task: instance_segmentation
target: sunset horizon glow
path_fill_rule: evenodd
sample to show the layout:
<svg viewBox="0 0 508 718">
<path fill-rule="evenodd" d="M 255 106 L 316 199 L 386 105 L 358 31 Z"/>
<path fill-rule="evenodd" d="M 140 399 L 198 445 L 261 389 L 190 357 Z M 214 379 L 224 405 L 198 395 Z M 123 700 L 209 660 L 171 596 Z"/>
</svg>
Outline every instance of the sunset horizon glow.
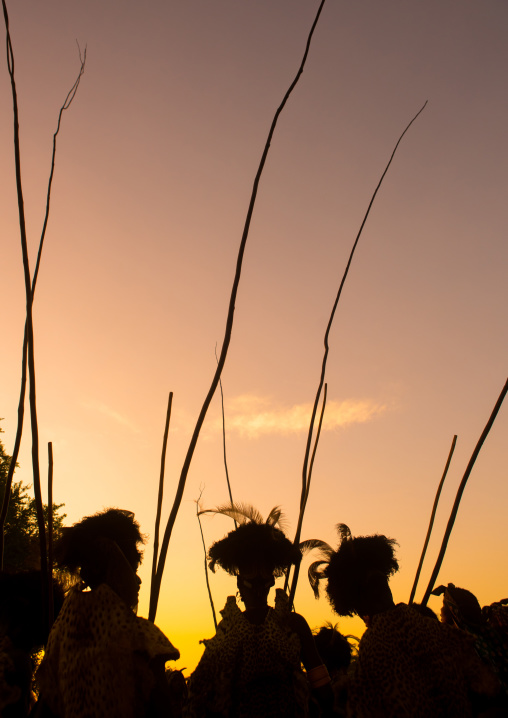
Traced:
<svg viewBox="0 0 508 718">
<path fill-rule="evenodd" d="M 227 463 L 234 500 L 255 506 L 264 516 L 275 505 L 282 506 L 291 540 L 297 525 L 306 438 L 321 369 L 324 333 L 349 254 L 373 192 L 402 130 L 425 101 L 429 105 L 404 137 L 365 225 L 332 326 L 326 377 L 328 397 L 302 535 L 337 546 L 336 524 L 346 522 L 354 535 L 384 534 L 397 540 L 400 569 L 390 582 L 396 602 L 408 601 L 436 493 L 454 433 L 459 438 L 439 506 L 416 597 L 419 602 L 429 580 L 461 478 L 508 374 L 507 303 L 508 97 L 501 91 L 508 59 L 508 5 L 432 0 L 419 6 L 369 0 L 349 5 L 328 0 L 316 29 L 304 72 L 279 120 L 260 185 L 243 264 L 230 347 L 222 375 Z M 46 501 L 47 443 L 54 445 L 54 502 L 63 504 L 69 525 L 109 505 L 133 510 L 146 536 L 139 615 L 147 616 L 160 459 L 168 391 L 174 392 L 166 465 L 162 535 L 195 423 L 216 368 L 215 346 L 220 353 L 239 244 L 253 181 L 273 115 L 298 68 L 319 2 L 289 0 L 236 3 L 232 0 L 152 3 L 149 8 L 94 0 L 84 5 L 17 0 L 8 4 L 20 117 L 21 162 L 31 270 L 35 263 L 44 212 L 52 140 L 60 107 L 80 68 L 76 43 L 87 48 L 87 65 L 76 98 L 61 122 L 48 228 L 33 309 L 41 470 Z M 228 501 L 224 462 L 221 398 L 217 389 L 203 425 L 169 547 L 156 622 L 182 654 L 176 665 L 191 672 L 203 649 L 199 641 L 214 634 L 195 501 L 210 509 Z M 508 407 L 503 405 L 468 480 L 438 580 L 473 590 L 482 605 L 507 597 L 505 508 L 508 500 Z M 11 89 L 5 59 L 0 77 L 2 268 L 1 436 L 7 453 L 12 453 L 16 428 L 26 307 L 14 168 Z M 305 575 L 313 554 L 304 559 L 294 606 L 314 628 L 330 620 L 344 633 L 359 636 L 365 630 L 361 620 L 335 617 L 324 595 L 316 602 Z M 28 402 L 16 481 L 33 484 Z M 217 613 L 236 590 L 235 580 L 219 571 L 209 577 Z M 226 516 L 201 517 L 207 547 L 233 528 Z M 441 598 L 432 597 L 429 604 L 438 614 Z"/>
</svg>

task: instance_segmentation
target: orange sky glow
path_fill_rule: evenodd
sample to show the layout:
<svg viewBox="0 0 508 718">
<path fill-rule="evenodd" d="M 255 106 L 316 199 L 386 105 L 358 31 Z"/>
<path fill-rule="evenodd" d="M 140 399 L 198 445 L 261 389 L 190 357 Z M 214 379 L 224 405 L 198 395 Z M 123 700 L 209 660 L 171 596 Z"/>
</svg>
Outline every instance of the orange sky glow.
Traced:
<svg viewBox="0 0 508 718">
<path fill-rule="evenodd" d="M 372 194 L 400 133 L 427 99 L 427 107 L 404 138 L 373 207 L 357 249 L 332 328 L 327 372 L 328 401 L 302 536 L 337 543 L 335 524 L 348 523 L 354 536 L 380 532 L 399 541 L 400 572 L 391 580 L 395 601 L 408 601 L 437 487 L 454 433 L 459 435 L 416 598 L 421 597 L 429 579 L 462 474 L 508 375 L 507 306 L 508 98 L 506 92 L 508 5 L 491 0 L 428 0 L 424 3 L 327 0 L 314 36 L 306 68 L 279 121 L 262 178 L 244 260 L 230 348 L 223 375 L 228 465 L 234 498 L 267 514 L 275 504 L 283 507 L 291 539 L 296 528 L 306 435 L 322 362 L 324 332 L 350 250 Z M 220 352 L 237 254 L 252 185 L 273 115 L 298 69 L 318 0 L 124 1 L 15 0 L 9 7 L 20 115 L 21 152 L 30 259 L 33 269 L 43 217 L 53 135 L 60 107 L 79 70 L 78 44 L 87 48 L 86 72 L 60 132 L 48 230 L 34 304 L 35 353 L 42 471 L 45 476 L 47 441 L 53 442 L 55 502 L 64 502 L 69 523 L 110 505 L 133 510 L 147 536 L 139 614 L 147 615 L 160 456 L 168 392 L 175 392 L 167 456 L 163 524 L 167 520 L 185 453 Z M 203 650 L 198 641 L 214 634 L 195 501 L 208 509 L 226 502 L 220 394 L 216 393 L 203 427 L 169 549 L 156 622 L 182 653 L 177 665 L 191 671 Z M 469 479 L 438 581 L 468 588 L 485 604 L 507 596 L 508 407 L 502 408 Z M 0 80 L 1 353 L 0 410 L 3 445 L 11 454 L 15 435 L 25 301 L 14 170 L 10 83 L 4 59 Z M 333 620 L 344 633 L 361 634 L 362 621 L 334 617 L 324 595 L 316 602 L 303 569 L 294 605 L 313 628 Z M 218 572 L 210 578 L 217 611 L 236 590 L 234 579 Z M 207 545 L 232 529 L 231 519 L 207 515 L 201 520 Z M 30 433 L 26 422 L 16 479 L 31 483 Z M 428 604 L 439 611 L 440 598 Z"/>
</svg>

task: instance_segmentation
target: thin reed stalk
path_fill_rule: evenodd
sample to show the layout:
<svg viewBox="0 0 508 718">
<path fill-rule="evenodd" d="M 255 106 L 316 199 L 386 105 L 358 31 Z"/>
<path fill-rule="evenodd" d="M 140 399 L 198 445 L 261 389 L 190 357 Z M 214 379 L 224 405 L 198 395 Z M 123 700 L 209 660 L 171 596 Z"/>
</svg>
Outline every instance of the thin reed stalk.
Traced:
<svg viewBox="0 0 508 718">
<path fill-rule="evenodd" d="M 308 37 L 302 61 L 295 77 L 276 112 L 272 122 L 254 181 L 238 255 L 235 274 L 231 293 L 224 338 L 216 370 L 196 423 L 182 469 L 172 509 L 167 524 L 161 548 L 156 578 L 151 587 L 149 618 L 153 621 L 155 617 L 167 552 L 172 532 L 183 494 L 188 473 L 201 428 L 210 404 L 215 392 L 225 363 L 232 332 L 235 306 L 245 249 L 260 181 L 278 119 L 302 73 L 306 62 L 313 34 L 326 0 L 322 0 L 319 7 Z"/>
<path fill-rule="evenodd" d="M 48 593 L 48 614 L 49 628 L 50 630 L 54 622 L 53 579 L 53 453 L 52 442 L 48 442 L 48 518 L 47 522 L 48 526 L 48 582 L 49 586 Z"/>
<path fill-rule="evenodd" d="M 168 401 L 161 457 L 160 475 L 159 484 L 157 505 L 156 518 L 154 532 L 154 542 L 152 568 L 151 581 L 153 582 L 156 574 L 159 542 L 159 537 L 161 516 L 163 499 L 164 479 L 168 436 L 170 424 L 172 406 L 173 392 L 169 393 Z"/>
<path fill-rule="evenodd" d="M 427 533 L 421 555 L 414 582 L 408 602 L 410 606 L 413 602 L 422 567 L 426 553 L 432 530 L 439 500 L 444 483 L 451 461 L 454 451 L 457 439 L 457 435 L 454 435 L 444 470 L 436 494 L 432 510 Z"/>
<path fill-rule="evenodd" d="M 300 512 L 294 542 L 295 546 L 300 544 L 301 532 L 307 499 L 310 488 L 310 478 L 308 466 L 317 411 L 325 378 L 327 361 L 329 352 L 329 336 L 335 314 L 351 264 L 358 243 L 378 192 L 392 162 L 396 152 L 403 138 L 409 129 L 427 105 L 427 100 L 408 124 L 400 136 L 392 152 L 388 162 L 374 191 L 353 245 L 332 309 L 324 337 L 324 352 L 319 382 L 314 402 L 307 439 L 302 472 L 302 483 L 300 507 Z M 292 585 L 292 591 L 296 591 L 296 585 Z"/>
<path fill-rule="evenodd" d="M 320 417 L 315 441 L 312 455 L 309 467 L 308 477 L 307 490 L 305 498 L 305 504 L 306 504 L 308 497 L 313 469 L 315 457 L 320 436 L 322 427 L 327 398 L 327 385 L 325 382 L 324 386 L 323 399 Z"/>
<path fill-rule="evenodd" d="M 22 356 L 22 370 L 16 434 L 10 467 L 8 472 L 0 516 L 0 569 L 3 568 L 4 540 L 4 529 L 10 497 L 12 482 L 19 453 L 23 428 L 25 399 L 27 379 L 28 347 L 28 323 L 25 322 Z M 31 303 L 33 301 L 40 264 L 43 246 L 49 218 L 51 191 L 54 175 L 57 139 L 60 129 L 63 112 L 69 108 L 77 91 L 82 76 L 84 72 L 86 60 L 86 47 L 82 57 L 79 51 L 80 61 L 80 70 L 77 78 L 69 91 L 59 112 L 57 127 L 53 137 L 53 145 L 51 167 L 47 188 L 45 213 L 34 273 L 31 284 Z M 9 70 L 10 71 L 10 60 L 12 56 L 12 66 L 11 85 L 13 85 L 13 95 L 16 96 L 14 77 L 14 61 L 8 26 L 8 18 L 6 5 L 4 0 L 2 1 L 7 30 L 7 55 Z M 19 150 L 19 126 L 17 122 L 17 100 L 15 100 L 15 131 L 18 135 L 18 152 Z"/>
<path fill-rule="evenodd" d="M 200 514 L 203 513 L 200 506 L 201 493 L 196 503 L 196 514 L 198 521 L 202 542 L 204 553 L 204 567 L 206 584 L 213 617 L 214 625 L 216 631 L 218 625 L 217 620 L 209 579 L 209 573 L 207 559 L 207 552 L 202 525 L 201 521 Z M 236 526 L 236 520 L 235 523 Z"/>
<path fill-rule="evenodd" d="M 232 494 L 227 461 L 226 442 L 225 410 L 224 407 L 224 398 L 222 380 L 220 377 L 219 384 L 221 400 L 222 426 L 223 448 L 223 455 L 225 472 L 228 491 L 229 496 L 232 507 L 234 505 Z M 233 518 L 235 529 L 238 527 L 237 520 Z M 217 362 L 218 362 L 217 352 L 215 347 L 215 354 Z"/>
<path fill-rule="evenodd" d="M 80 62 L 80 67 L 77 78 L 68 92 L 59 112 L 56 130 L 53 135 L 53 144 L 52 151 L 51 166 L 46 196 L 46 204 L 45 213 L 34 273 L 32 284 L 32 293 L 34 292 L 39 270 L 43 246 L 49 218 L 51 194 L 52 185 L 54 176 L 57 142 L 57 138 L 60 131 L 62 119 L 64 111 L 68 110 L 72 103 L 79 87 L 81 79 L 85 70 L 87 50 L 86 46 L 82 54 L 78 43 L 78 50 Z"/>
<path fill-rule="evenodd" d="M 29 264 L 21 170 L 19 130 L 19 119 L 16 84 L 14 74 L 14 57 L 9 27 L 9 20 L 5 0 L 2 1 L 6 32 L 7 63 L 11 84 L 13 108 L 15 169 L 20 233 L 22 250 L 26 300 L 26 324 L 25 333 L 27 340 L 27 352 L 29 383 L 29 398 L 32 440 L 32 458 L 34 493 L 35 498 L 39 535 L 43 598 L 43 612 L 45 624 L 47 621 L 47 599 L 48 591 L 47 558 L 45 527 L 41 490 L 39 456 L 39 443 L 36 402 L 35 364 L 32 307 L 32 291 Z M 13 459 L 12 466 L 16 465 Z"/>
<path fill-rule="evenodd" d="M 446 550 L 447 546 L 465 487 L 472 469 L 485 440 L 489 433 L 508 390 L 508 379 L 507 379 L 488 421 L 479 439 L 467 466 L 458 490 L 443 539 L 440 551 L 426 591 L 422 600 L 421 605 L 426 605 L 439 573 Z"/>
</svg>

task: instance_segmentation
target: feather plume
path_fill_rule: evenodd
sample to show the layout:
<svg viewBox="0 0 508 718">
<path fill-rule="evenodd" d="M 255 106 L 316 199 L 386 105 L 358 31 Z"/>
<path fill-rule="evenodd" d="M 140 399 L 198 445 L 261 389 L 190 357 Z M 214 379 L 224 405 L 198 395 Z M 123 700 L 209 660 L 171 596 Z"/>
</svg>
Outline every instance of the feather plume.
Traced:
<svg viewBox="0 0 508 718">
<path fill-rule="evenodd" d="M 327 561 L 333 552 L 333 548 L 327 543 L 319 539 L 310 539 L 300 542 L 299 546 L 298 546 L 303 556 L 312 550 L 317 549 L 321 551 L 324 556 L 325 554 Z"/>
<path fill-rule="evenodd" d="M 264 523 L 263 518 L 259 511 L 249 504 L 245 504 L 240 502 L 234 502 L 221 505 L 213 509 L 208 509 L 200 511 L 199 514 L 213 513 L 227 516 L 237 521 L 241 525 L 250 521 L 257 523 Z"/>
<path fill-rule="evenodd" d="M 328 564 L 328 561 L 323 559 L 314 562 L 309 566 L 308 570 L 308 574 L 309 582 L 314 594 L 315 598 L 318 599 L 319 597 L 319 591 L 320 581 L 325 577 L 321 568 L 320 567 Z"/>
<path fill-rule="evenodd" d="M 339 535 L 340 541 L 344 541 L 349 540 L 352 538 L 351 532 L 349 528 L 346 524 L 340 523 L 336 525 L 336 529 Z"/>
</svg>

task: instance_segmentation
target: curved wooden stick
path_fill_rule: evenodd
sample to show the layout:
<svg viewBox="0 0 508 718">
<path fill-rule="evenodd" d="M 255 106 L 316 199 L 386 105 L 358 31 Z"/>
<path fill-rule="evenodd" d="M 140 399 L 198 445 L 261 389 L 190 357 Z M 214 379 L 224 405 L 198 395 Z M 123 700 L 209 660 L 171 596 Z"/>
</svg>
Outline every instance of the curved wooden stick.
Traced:
<svg viewBox="0 0 508 718">
<path fill-rule="evenodd" d="M 312 412 L 307 441 L 302 472 L 302 484 L 300 508 L 300 513 L 294 541 L 295 546 L 300 543 L 302 525 L 305 508 L 310 486 L 310 474 L 308 470 L 308 465 L 316 416 L 320 398 L 324 383 L 329 349 L 329 335 L 338 304 L 352 261 L 358 243 L 375 199 L 390 166 L 401 141 L 409 129 L 427 105 L 427 100 L 406 127 L 400 136 L 392 152 L 388 162 L 374 191 L 352 248 L 333 306 L 324 337 L 324 345 L 325 349 L 322 362 L 321 373 Z M 289 577 L 289 572 L 286 577 L 286 588 Z M 293 589 L 296 590 L 296 584 Z"/>
<path fill-rule="evenodd" d="M 154 532 L 154 540 L 151 580 L 152 582 L 156 574 L 157 563 L 159 543 L 159 536 L 163 497 L 164 481 L 166 454 L 169 428 L 170 424 L 172 406 L 173 392 L 169 392 L 165 426 L 163 438 L 163 443 L 161 455 L 161 461 L 159 483 L 156 518 Z"/>
<path fill-rule="evenodd" d="M 236 269 L 230 300 L 223 343 L 216 369 L 211 385 L 200 412 L 183 465 L 172 509 L 167 524 L 161 548 L 157 571 L 156 580 L 152 583 L 150 600 L 149 619 L 154 621 L 169 542 L 182 498 L 188 473 L 201 428 L 211 401 L 218 385 L 222 370 L 224 366 L 231 338 L 234 316 L 235 305 L 241 273 L 244 253 L 260 181 L 278 119 L 287 102 L 303 71 L 310 47 L 311 40 L 325 1 L 322 0 L 308 37 L 304 55 L 297 73 L 276 112 L 271 125 L 254 182 L 241 241 L 237 260 Z"/>
<path fill-rule="evenodd" d="M 223 387 L 221 378 L 219 378 L 219 385 L 221 401 L 222 423 L 223 449 L 223 456 L 226 479 L 229 497 L 232 507 L 234 503 L 231 488 L 227 461 L 226 438 L 225 413 Z M 235 529 L 238 527 L 237 520 L 233 518 Z M 215 346 L 215 353 L 216 361 L 218 362 L 217 352 Z M 201 522 L 200 527 L 201 529 Z"/>
<path fill-rule="evenodd" d="M 301 527 L 310 489 L 314 461 L 321 433 L 327 398 L 327 383 L 324 384 L 323 398 L 318 426 L 308 473 L 307 489 L 300 511 L 298 528 L 301 533 Z M 289 605 L 293 607 L 300 569 L 300 562 L 294 568 L 292 582 L 289 597 Z M 289 579 L 289 569 L 286 575 L 286 586 Z"/>
</svg>

